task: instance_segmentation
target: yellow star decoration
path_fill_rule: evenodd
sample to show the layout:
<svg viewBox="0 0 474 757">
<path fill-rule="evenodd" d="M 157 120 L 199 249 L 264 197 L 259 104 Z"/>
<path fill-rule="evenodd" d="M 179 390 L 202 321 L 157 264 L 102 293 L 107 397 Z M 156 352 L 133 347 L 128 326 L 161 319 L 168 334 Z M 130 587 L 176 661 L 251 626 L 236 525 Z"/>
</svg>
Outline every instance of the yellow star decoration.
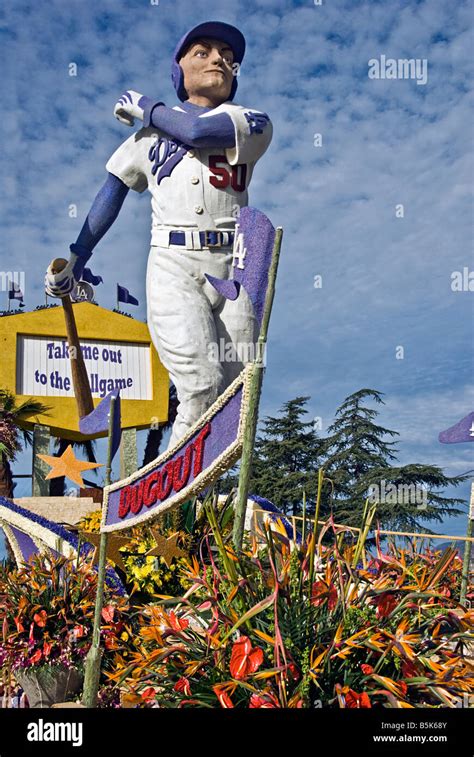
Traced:
<svg viewBox="0 0 474 757">
<path fill-rule="evenodd" d="M 111 560 L 117 567 L 126 572 L 123 553 L 120 552 L 120 548 L 131 541 L 129 537 L 121 537 L 109 534 L 107 545 L 107 559 Z M 99 557 L 100 533 L 80 532 L 79 534 L 81 541 L 91 543 L 95 548 L 95 552 L 93 560 L 93 564 L 98 564 Z"/>
<path fill-rule="evenodd" d="M 150 529 L 157 545 L 150 550 L 145 554 L 152 556 L 159 556 L 163 557 L 168 568 L 173 558 L 186 557 L 187 553 L 179 547 L 177 543 L 178 539 L 178 533 L 176 533 L 171 536 L 166 538 L 155 529 Z"/>
<path fill-rule="evenodd" d="M 78 460 L 75 456 L 71 445 L 69 445 L 62 455 L 58 457 L 41 454 L 36 455 L 42 460 L 46 462 L 52 469 L 45 478 L 50 479 L 58 477 L 65 476 L 76 483 L 82 488 L 85 486 L 81 475 L 81 471 L 102 467 L 103 464 L 91 463 Z"/>
</svg>

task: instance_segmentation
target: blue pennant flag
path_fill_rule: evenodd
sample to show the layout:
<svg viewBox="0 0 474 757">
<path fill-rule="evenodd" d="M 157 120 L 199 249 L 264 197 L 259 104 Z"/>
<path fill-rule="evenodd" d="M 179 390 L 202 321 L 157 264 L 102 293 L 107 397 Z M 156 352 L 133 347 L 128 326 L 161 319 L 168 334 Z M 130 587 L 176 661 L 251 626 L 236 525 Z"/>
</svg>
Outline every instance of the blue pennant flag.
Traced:
<svg viewBox="0 0 474 757">
<path fill-rule="evenodd" d="M 91 269 L 86 267 L 83 271 L 82 280 L 94 286 L 96 286 L 103 282 L 103 278 L 99 275 L 97 276 L 92 273 Z"/>
<path fill-rule="evenodd" d="M 121 302 L 138 306 L 140 302 L 136 298 L 129 293 L 129 290 L 122 286 L 117 283 L 117 298 L 118 302 Z"/>
<path fill-rule="evenodd" d="M 121 414 L 120 391 L 115 389 L 105 397 L 93 411 L 79 420 L 79 428 L 81 433 L 85 435 L 96 435 L 109 429 L 109 421 L 111 401 L 112 397 L 115 397 L 114 412 L 114 417 L 111 460 L 112 461 L 120 445 L 121 433 Z"/>
<path fill-rule="evenodd" d="M 439 434 L 438 438 L 441 443 L 455 443 L 474 442 L 474 412 L 472 412 L 453 426 L 444 431 Z"/>
<path fill-rule="evenodd" d="M 20 307 L 24 307 L 23 297 L 23 293 L 19 286 L 13 281 L 9 281 L 9 287 L 8 296 L 10 300 L 15 299 L 20 301 Z"/>
</svg>

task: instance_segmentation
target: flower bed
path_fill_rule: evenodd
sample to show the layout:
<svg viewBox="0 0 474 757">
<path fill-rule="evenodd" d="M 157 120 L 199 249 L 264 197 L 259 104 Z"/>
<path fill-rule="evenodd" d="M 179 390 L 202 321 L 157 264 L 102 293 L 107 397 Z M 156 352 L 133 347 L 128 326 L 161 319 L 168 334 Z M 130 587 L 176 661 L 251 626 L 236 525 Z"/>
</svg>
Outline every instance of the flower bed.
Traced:
<svg viewBox="0 0 474 757">
<path fill-rule="evenodd" d="M 63 670 L 73 670 L 82 675 L 85 657 L 90 648 L 91 642 L 97 575 L 88 560 L 81 559 L 78 564 L 63 557 L 54 558 L 44 554 L 34 556 L 20 569 L 9 569 L 0 565 L 0 667 L 8 667 L 15 677 L 21 678 L 22 674 L 55 677 Z M 124 655 L 132 632 L 127 615 L 129 605 L 126 599 L 107 588 L 101 633 L 105 648 L 104 669 L 110 664 L 112 653 L 120 648 Z"/>
<path fill-rule="evenodd" d="M 391 546 L 384 555 L 379 544 L 374 558 L 347 542 L 345 530 L 328 523 L 315 541 L 310 533 L 299 547 L 287 540 L 283 527 L 280 535 L 266 531 L 266 549 L 260 550 L 252 543 L 239 558 L 224 542 L 211 508 L 207 509 L 213 532 L 203 541 L 200 556 L 185 573 L 192 586 L 180 600 L 146 606 L 140 614 L 140 642 L 130 661 L 117 654 L 109 679 L 127 691 L 127 699 L 138 706 L 280 708 L 334 707 L 351 708 L 386 707 L 454 707 L 464 696 L 474 693 L 473 673 L 467 657 L 473 631 L 474 613 L 458 604 L 447 583 L 459 578 L 461 563 L 454 548 L 441 553 L 414 554 Z"/>
</svg>

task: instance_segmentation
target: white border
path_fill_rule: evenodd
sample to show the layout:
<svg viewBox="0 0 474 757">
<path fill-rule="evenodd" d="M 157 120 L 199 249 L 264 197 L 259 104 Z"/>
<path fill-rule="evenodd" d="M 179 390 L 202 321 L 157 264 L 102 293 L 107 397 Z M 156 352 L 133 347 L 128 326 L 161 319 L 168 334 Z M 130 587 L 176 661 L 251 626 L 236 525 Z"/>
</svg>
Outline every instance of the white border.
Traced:
<svg viewBox="0 0 474 757">
<path fill-rule="evenodd" d="M 41 552 L 41 546 L 44 545 L 48 548 L 52 549 L 68 558 L 74 558 L 76 555 L 76 549 L 70 544 L 45 526 L 31 520 L 26 516 L 19 513 L 15 512 L 0 504 L 0 527 L 4 530 L 12 546 L 15 557 L 18 563 L 17 551 L 18 553 L 18 547 L 14 535 L 8 528 L 9 525 L 19 529 L 32 539 Z M 20 560 L 18 564 L 25 562 L 20 554 Z M 41 545 L 36 542 L 41 541 Z"/>
<path fill-rule="evenodd" d="M 154 460 L 124 479 L 116 482 L 104 488 L 104 494 L 101 527 L 100 532 L 110 532 L 127 529 L 135 525 L 149 521 L 182 503 L 214 481 L 234 464 L 240 458 L 243 442 L 243 436 L 247 414 L 251 380 L 255 370 L 259 370 L 259 366 L 253 361 L 245 367 L 239 375 L 179 441 L 171 449 L 167 450 Z M 128 485 L 160 466 L 175 455 L 201 428 L 217 414 L 237 392 L 241 387 L 243 388 L 238 429 L 236 439 L 204 470 L 188 485 L 164 502 L 136 516 L 119 523 L 107 525 L 108 501 L 109 493 Z"/>
</svg>

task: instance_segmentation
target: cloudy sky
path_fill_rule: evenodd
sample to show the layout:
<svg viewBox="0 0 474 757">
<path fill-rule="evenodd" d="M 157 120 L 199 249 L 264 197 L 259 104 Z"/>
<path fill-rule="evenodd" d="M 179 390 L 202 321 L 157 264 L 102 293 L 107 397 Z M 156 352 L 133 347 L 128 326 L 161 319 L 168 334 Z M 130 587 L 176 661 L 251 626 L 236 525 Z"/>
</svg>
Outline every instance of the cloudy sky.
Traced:
<svg viewBox="0 0 474 757">
<path fill-rule="evenodd" d="M 386 396 L 379 422 L 399 432 L 399 461 L 441 465 L 449 475 L 473 469 L 472 445 L 440 445 L 436 435 L 473 410 L 473 292 L 451 290 L 453 271 L 472 270 L 472 92 L 469 88 L 473 46 L 470 2 L 398 0 L 387 1 L 316 0 L 220 0 L 210 18 L 235 24 L 243 31 L 249 47 L 241 70 L 237 102 L 266 111 L 274 122 L 274 140 L 252 179 L 250 202 L 284 228 L 283 248 L 270 334 L 261 415 L 274 415 L 285 401 L 298 395 L 310 395 L 309 418 L 321 416 L 324 432 L 345 396 L 365 386 L 379 390 Z M 104 183 L 106 159 L 131 132 L 111 115 L 115 100 L 128 87 L 175 105 L 176 98 L 170 79 L 170 57 L 177 39 L 191 26 L 210 19 L 207 0 L 50 0 L 47 4 L 25 0 L 4 0 L 0 14 L 0 29 L 3 94 L 0 123 L 2 150 L 1 269 L 26 271 L 26 308 L 43 303 L 43 274 L 51 258 L 64 255 L 76 237 L 98 188 Z M 138 318 L 145 319 L 145 275 L 150 223 L 149 195 L 130 193 L 117 222 L 95 251 L 90 265 L 106 282 L 95 290 L 101 306 L 114 308 L 117 277 L 140 300 L 141 308 L 130 308 Z M 382 58 L 426 60 L 427 80 L 368 78 L 368 61 Z M 442 528 L 453 535 L 465 532 L 465 517 L 446 521 Z M 30 458 L 22 456 L 17 470 L 27 471 Z M 28 493 L 26 483 L 18 483 L 17 496 Z M 77 204 L 77 218 L 69 218 L 69 205 Z M 77 64 L 77 76 L 69 76 L 71 62 Z M 315 276 L 322 276 L 322 287 L 315 288 Z M 468 484 L 460 492 L 468 499 Z"/>
</svg>

